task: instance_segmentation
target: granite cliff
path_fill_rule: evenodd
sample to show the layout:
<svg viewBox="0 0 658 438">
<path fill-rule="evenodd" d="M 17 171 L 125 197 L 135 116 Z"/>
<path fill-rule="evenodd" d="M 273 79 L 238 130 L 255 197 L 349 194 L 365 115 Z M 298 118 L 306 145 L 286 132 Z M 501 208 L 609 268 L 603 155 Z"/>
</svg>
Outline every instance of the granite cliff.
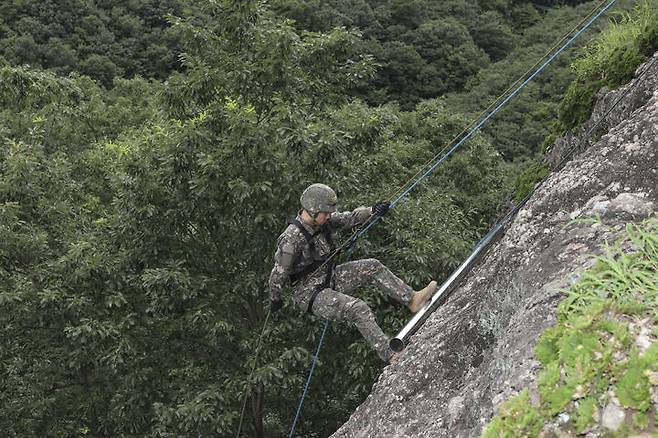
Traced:
<svg viewBox="0 0 658 438">
<path fill-rule="evenodd" d="M 559 161 L 574 146 L 580 150 L 560 170 L 553 173 L 514 218 L 501 240 L 494 245 L 480 263 L 413 337 L 398 362 L 385 368 L 370 395 L 356 410 L 347 422 L 332 436 L 336 438 L 411 437 L 477 437 L 496 413 L 501 403 L 524 388 L 536 386 L 538 363 L 532 354 L 539 335 L 556 321 L 556 306 L 563 297 L 564 288 L 577 281 L 580 273 L 592 264 L 603 243 L 615 241 L 629 222 L 639 222 L 658 211 L 658 61 L 639 67 L 632 82 L 614 91 L 602 90 L 590 121 L 576 131 L 558 139 L 548 155 L 553 164 Z M 603 116 L 606 120 L 588 133 Z"/>
</svg>

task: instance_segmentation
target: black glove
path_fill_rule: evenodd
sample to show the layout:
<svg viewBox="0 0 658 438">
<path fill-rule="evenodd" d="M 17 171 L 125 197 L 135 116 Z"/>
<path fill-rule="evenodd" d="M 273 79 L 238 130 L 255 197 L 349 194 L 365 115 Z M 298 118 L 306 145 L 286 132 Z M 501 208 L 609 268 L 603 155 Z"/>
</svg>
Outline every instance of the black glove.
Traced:
<svg viewBox="0 0 658 438">
<path fill-rule="evenodd" d="M 383 217 L 389 210 L 390 206 L 390 203 L 388 202 L 383 201 L 379 201 L 372 206 L 372 212 L 374 215 Z"/>
<path fill-rule="evenodd" d="M 277 299 L 272 299 L 270 305 L 270 313 L 273 314 L 275 313 L 283 307 L 283 300 L 280 298 L 275 298 Z"/>
</svg>

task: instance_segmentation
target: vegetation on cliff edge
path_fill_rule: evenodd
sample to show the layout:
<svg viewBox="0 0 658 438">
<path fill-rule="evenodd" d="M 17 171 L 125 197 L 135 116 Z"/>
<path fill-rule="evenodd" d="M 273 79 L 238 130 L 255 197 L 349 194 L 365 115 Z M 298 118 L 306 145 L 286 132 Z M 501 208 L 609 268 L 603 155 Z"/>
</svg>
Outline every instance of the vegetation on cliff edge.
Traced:
<svg viewBox="0 0 658 438">
<path fill-rule="evenodd" d="M 519 436 L 536 437 L 547 423 L 560 423 L 563 430 L 569 429 L 579 434 L 600 426 L 601 414 L 609 404 L 619 405 L 628 419 L 614 435 L 621 437 L 651 430 L 658 426 L 657 403 L 653 398 L 658 392 L 658 263 L 658 219 L 652 218 L 639 225 L 627 224 L 625 237 L 605 248 L 605 255 L 598 258 L 596 265 L 582 274 L 578 282 L 567 291 L 565 299 L 558 305 L 558 324 L 543 333 L 535 350 L 535 357 L 543 364 L 538 379 L 539 403 L 533 403 L 528 389 L 504 403 L 483 434 L 484 438 L 515 437 Z"/>
</svg>

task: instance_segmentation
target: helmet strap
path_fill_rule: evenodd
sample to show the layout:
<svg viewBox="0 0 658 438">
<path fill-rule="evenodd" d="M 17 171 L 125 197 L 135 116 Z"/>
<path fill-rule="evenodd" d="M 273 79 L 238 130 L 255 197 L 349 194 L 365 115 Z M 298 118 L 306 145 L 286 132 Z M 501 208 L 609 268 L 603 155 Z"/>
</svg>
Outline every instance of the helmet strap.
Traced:
<svg viewBox="0 0 658 438">
<path fill-rule="evenodd" d="M 311 215 L 311 216 L 313 220 L 313 225 L 319 226 L 320 225 L 316 220 L 320 213 L 321 212 L 318 212 Z"/>
<path fill-rule="evenodd" d="M 311 225 L 316 226 L 320 226 L 319 225 L 316 219 L 320 213 L 321 212 L 313 213 L 305 209 L 301 210 L 306 214 L 306 216 L 310 218 L 311 220 L 310 226 Z"/>
</svg>

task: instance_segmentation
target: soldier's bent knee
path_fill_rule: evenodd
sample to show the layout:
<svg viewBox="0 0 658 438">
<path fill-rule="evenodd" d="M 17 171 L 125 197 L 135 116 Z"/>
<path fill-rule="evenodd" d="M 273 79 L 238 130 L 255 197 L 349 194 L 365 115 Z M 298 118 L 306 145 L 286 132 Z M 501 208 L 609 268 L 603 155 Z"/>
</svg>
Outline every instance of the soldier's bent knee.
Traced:
<svg viewBox="0 0 658 438">
<path fill-rule="evenodd" d="M 354 303 L 350 308 L 348 314 L 349 312 L 350 319 L 365 319 L 369 318 L 372 312 L 367 303 L 362 300 L 357 299 Z"/>
</svg>

